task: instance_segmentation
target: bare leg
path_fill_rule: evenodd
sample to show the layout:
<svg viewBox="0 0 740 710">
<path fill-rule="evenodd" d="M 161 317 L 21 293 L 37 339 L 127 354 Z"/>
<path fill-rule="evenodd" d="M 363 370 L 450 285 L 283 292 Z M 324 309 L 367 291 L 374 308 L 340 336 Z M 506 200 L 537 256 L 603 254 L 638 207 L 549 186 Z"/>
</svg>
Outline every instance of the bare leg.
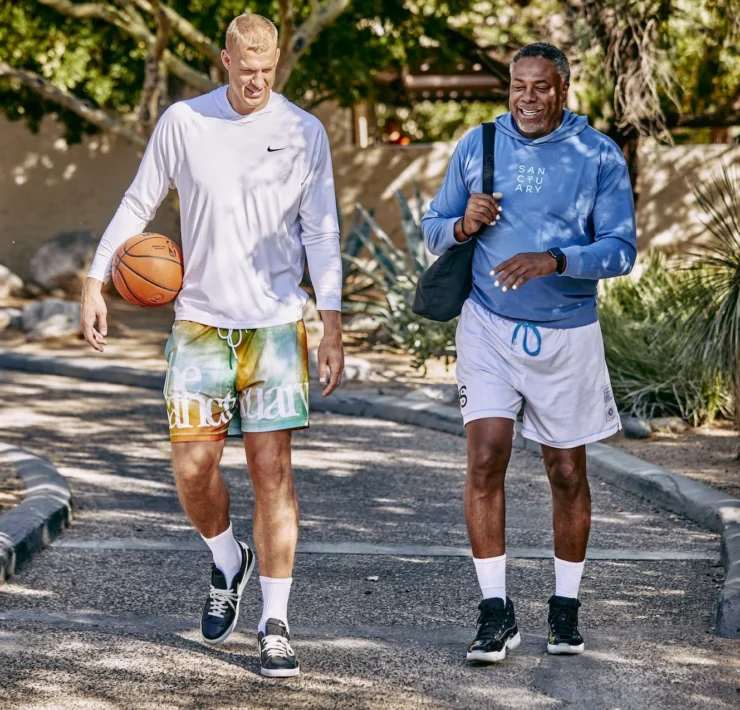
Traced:
<svg viewBox="0 0 740 710">
<path fill-rule="evenodd" d="M 556 449 L 543 445 L 542 450 L 545 466 L 551 486 L 553 501 L 553 523 L 555 555 L 558 559 L 571 562 L 582 562 L 585 558 L 591 522 L 591 503 L 590 490 L 586 473 L 586 462 L 585 447 L 581 446 L 573 449 Z"/>
<path fill-rule="evenodd" d="M 261 576 L 275 578 L 291 578 L 298 535 L 298 503 L 293 484 L 291 461 L 291 430 L 282 431 L 244 434 L 244 444 L 250 476 L 253 484 L 255 496 L 254 529 L 254 540 Z"/>
<path fill-rule="evenodd" d="M 171 444 L 174 476 L 179 498 L 184 510 L 198 531 L 204 538 L 213 538 L 228 529 L 230 523 L 229 516 L 230 499 L 228 490 L 219 472 L 219 464 L 222 456 L 224 440 L 209 442 L 180 442 Z"/>
<path fill-rule="evenodd" d="M 474 558 L 481 559 L 501 556 L 505 551 L 505 505 L 504 480 L 511 453 L 514 421 L 502 418 L 487 418 L 470 422 L 467 426 L 467 438 L 468 460 L 464 494 L 465 515 Z"/>
</svg>

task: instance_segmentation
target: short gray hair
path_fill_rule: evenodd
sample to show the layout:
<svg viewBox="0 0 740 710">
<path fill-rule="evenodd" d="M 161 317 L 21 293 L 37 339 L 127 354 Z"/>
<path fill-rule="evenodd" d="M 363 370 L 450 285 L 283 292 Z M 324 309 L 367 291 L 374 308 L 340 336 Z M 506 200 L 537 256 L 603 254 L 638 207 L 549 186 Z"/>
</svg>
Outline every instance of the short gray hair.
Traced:
<svg viewBox="0 0 740 710">
<path fill-rule="evenodd" d="M 555 65 L 557 71 L 565 84 L 569 84 L 570 80 L 570 68 L 568 60 L 564 53 L 555 46 L 548 43 L 538 42 L 523 47 L 515 54 L 509 66 L 510 74 L 513 72 L 514 65 L 521 59 L 528 58 L 543 58 L 552 61 Z"/>
</svg>

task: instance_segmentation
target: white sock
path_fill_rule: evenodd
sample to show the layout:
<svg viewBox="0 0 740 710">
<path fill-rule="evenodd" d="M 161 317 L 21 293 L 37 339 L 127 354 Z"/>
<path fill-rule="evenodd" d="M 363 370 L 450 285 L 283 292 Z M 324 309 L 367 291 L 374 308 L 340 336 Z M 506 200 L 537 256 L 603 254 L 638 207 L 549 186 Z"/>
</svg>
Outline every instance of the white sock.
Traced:
<svg viewBox="0 0 740 710">
<path fill-rule="evenodd" d="M 272 578 L 260 576 L 260 581 L 263 597 L 263 612 L 258 627 L 258 632 L 264 633 L 267 621 L 272 618 L 283 621 L 289 632 L 289 627 L 287 619 L 287 608 L 292 582 L 292 578 Z"/>
<path fill-rule="evenodd" d="M 506 554 L 496 557 L 481 559 L 473 558 L 481 591 L 484 599 L 495 598 L 499 598 L 506 602 L 506 586 L 505 582 L 506 570 Z"/>
<path fill-rule="evenodd" d="M 212 553 L 213 557 L 213 561 L 217 568 L 223 573 L 226 580 L 227 588 L 230 587 L 234 577 L 241 567 L 242 561 L 242 549 L 234 537 L 231 522 L 228 528 L 223 532 L 215 537 L 209 539 L 202 536 Z"/>
<path fill-rule="evenodd" d="M 581 562 L 572 562 L 561 560 L 556 557 L 554 558 L 556 582 L 556 590 L 555 595 L 563 597 L 577 599 L 582 575 L 585 564 L 585 560 Z"/>
</svg>

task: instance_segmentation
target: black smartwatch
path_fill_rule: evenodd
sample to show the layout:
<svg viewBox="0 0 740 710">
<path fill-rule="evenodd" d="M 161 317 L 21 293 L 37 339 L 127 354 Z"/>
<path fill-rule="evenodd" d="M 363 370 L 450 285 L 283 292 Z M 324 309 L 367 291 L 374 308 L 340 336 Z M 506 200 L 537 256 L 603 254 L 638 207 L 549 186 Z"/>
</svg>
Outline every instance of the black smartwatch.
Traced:
<svg viewBox="0 0 740 710">
<path fill-rule="evenodd" d="M 556 269 L 557 274 L 562 275 L 565 271 L 567 260 L 566 262 L 566 257 L 562 250 L 558 248 L 552 248 L 547 251 L 549 255 L 556 259 L 557 264 Z"/>
</svg>

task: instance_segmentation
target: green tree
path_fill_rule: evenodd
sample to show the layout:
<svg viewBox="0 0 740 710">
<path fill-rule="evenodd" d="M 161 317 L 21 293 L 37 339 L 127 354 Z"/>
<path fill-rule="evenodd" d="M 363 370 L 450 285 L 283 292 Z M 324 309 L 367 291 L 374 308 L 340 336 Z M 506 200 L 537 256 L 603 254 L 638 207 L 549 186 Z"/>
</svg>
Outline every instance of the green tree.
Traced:
<svg viewBox="0 0 740 710">
<path fill-rule="evenodd" d="M 448 29 L 448 18 L 465 10 L 473 0 L 399 2 L 393 0 L 254 0 L 245 6 L 242 0 L 127 0 L 0 0 L 0 80 L 0 108 L 12 119 L 24 118 L 35 129 L 45 114 L 54 113 L 65 124 L 70 141 L 89 131 L 103 130 L 118 133 L 140 146 L 163 108 L 175 98 L 211 90 L 225 81 L 219 53 L 226 27 L 233 17 L 247 9 L 276 19 L 280 30 L 281 58 L 275 88 L 308 108 L 330 98 L 349 106 L 373 91 L 375 71 L 393 69 L 399 71 L 436 37 L 442 37 Z M 438 50 L 453 58 L 457 46 L 469 40 L 459 38 Z"/>
</svg>

